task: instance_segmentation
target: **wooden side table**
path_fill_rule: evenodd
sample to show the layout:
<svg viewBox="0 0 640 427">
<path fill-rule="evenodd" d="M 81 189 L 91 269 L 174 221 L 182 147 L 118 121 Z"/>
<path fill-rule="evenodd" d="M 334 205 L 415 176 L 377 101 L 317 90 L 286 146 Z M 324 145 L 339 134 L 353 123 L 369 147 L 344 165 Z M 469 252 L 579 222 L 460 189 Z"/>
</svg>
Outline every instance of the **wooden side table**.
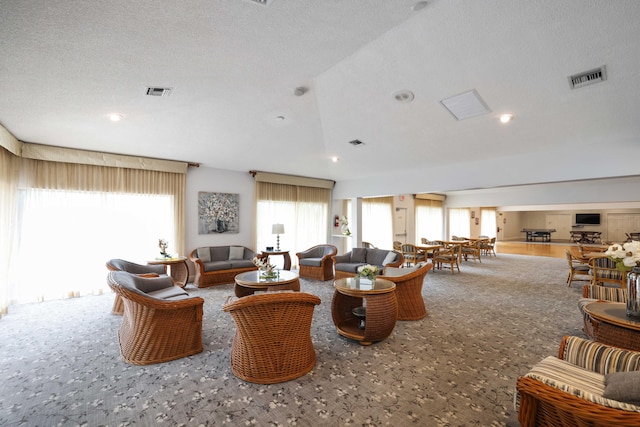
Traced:
<svg viewBox="0 0 640 427">
<path fill-rule="evenodd" d="M 169 267 L 169 273 L 176 285 L 180 286 L 182 288 L 186 287 L 189 273 L 188 268 L 186 261 L 187 257 L 180 256 L 178 257 L 163 259 L 158 259 L 147 261 L 147 265 L 164 265 Z"/>
<path fill-rule="evenodd" d="M 374 342 L 383 340 L 390 335 L 394 328 L 397 320 L 398 306 L 395 291 L 395 284 L 389 280 L 377 278 L 373 281 L 354 277 L 335 280 L 334 285 L 335 290 L 332 301 L 332 317 L 338 333 L 343 336 L 359 341 L 361 345 L 370 345 Z M 364 329 L 362 326 L 362 311 L 361 307 L 365 307 Z"/>
<path fill-rule="evenodd" d="M 289 252 L 290 251 L 262 251 L 262 255 L 265 256 L 278 255 L 282 255 L 284 259 L 284 264 L 283 269 L 286 270 L 290 270 L 291 268 L 291 258 Z"/>
</svg>

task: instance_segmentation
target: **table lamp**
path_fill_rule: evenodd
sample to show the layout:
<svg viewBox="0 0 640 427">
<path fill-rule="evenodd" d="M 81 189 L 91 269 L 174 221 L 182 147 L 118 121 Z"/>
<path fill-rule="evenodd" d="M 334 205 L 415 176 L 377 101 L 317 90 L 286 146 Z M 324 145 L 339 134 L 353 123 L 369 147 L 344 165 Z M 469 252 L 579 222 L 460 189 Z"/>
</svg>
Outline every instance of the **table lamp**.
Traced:
<svg viewBox="0 0 640 427">
<path fill-rule="evenodd" d="M 272 227 L 272 234 L 276 234 L 277 236 L 277 242 L 276 251 L 280 251 L 279 242 L 279 236 L 280 234 L 284 234 L 284 225 L 282 224 L 273 224 Z"/>
</svg>

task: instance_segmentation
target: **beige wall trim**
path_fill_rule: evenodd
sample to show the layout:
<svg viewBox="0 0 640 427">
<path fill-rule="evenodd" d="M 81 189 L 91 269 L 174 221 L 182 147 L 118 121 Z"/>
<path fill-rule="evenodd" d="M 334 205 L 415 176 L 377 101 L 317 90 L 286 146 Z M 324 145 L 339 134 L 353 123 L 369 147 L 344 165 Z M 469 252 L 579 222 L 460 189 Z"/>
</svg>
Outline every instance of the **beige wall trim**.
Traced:
<svg viewBox="0 0 640 427">
<path fill-rule="evenodd" d="M 23 143 L 21 156 L 25 158 L 58 162 L 124 168 L 176 173 L 186 173 L 188 168 L 188 163 L 173 161 L 132 156 L 105 153 L 28 143 Z"/>
<path fill-rule="evenodd" d="M 425 193 L 423 194 L 416 194 L 415 197 L 416 199 L 433 200 L 445 202 L 446 196 L 445 195 L 429 193 Z"/>
<path fill-rule="evenodd" d="M 328 189 L 334 189 L 335 181 L 291 175 L 278 174 L 258 171 L 249 171 L 254 177 L 256 181 L 269 183 L 293 185 L 307 187 L 323 188 Z"/>
<path fill-rule="evenodd" d="M 16 139 L 7 129 L 0 125 L 0 145 L 16 156 L 21 156 L 22 146 L 23 143 Z"/>
</svg>

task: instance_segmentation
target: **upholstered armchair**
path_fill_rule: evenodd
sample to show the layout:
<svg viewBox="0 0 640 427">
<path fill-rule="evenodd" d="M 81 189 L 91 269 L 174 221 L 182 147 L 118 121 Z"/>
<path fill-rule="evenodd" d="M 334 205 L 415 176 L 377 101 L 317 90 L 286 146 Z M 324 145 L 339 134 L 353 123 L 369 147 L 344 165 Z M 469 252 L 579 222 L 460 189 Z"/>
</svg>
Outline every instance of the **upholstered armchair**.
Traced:
<svg viewBox="0 0 640 427">
<path fill-rule="evenodd" d="M 397 320 L 406 321 L 420 320 L 426 316 L 427 312 L 422 294 L 422 288 L 426 274 L 432 269 L 433 263 L 424 263 L 415 267 L 409 268 L 385 267 L 382 275 L 377 277 L 389 280 L 395 283 L 396 287 L 395 291 L 398 304 L 398 313 Z"/>
<path fill-rule="evenodd" d="M 197 297 L 192 297 L 179 286 L 175 286 L 172 278 L 168 276 L 151 278 L 138 276 L 127 272 L 115 271 L 108 274 L 108 285 L 123 299 L 124 309 L 122 321 L 118 334 L 120 349 L 123 358 L 126 362 L 137 365 L 145 365 L 164 362 L 192 355 L 202 351 L 202 320 L 204 299 Z"/>
<path fill-rule="evenodd" d="M 299 276 L 322 281 L 331 280 L 334 278 L 334 265 L 332 257 L 337 254 L 337 248 L 332 245 L 323 244 L 314 246 L 304 251 L 296 253 L 299 260 Z"/>
<path fill-rule="evenodd" d="M 109 271 L 123 271 L 138 275 L 142 277 L 157 277 L 162 275 L 166 275 L 166 265 L 143 265 L 120 259 L 112 259 L 106 262 L 106 266 Z M 118 315 L 122 315 L 124 310 L 124 306 L 120 295 L 116 293 L 113 306 L 112 307 L 112 313 Z"/>
<path fill-rule="evenodd" d="M 586 426 L 595 427 L 628 426 L 640 426 L 640 409 L 637 392 L 627 384 L 637 384 L 640 367 L 640 353 L 609 346 L 575 336 L 565 336 L 561 342 L 558 357 L 549 356 L 538 363 L 526 374 L 517 379 L 517 389 L 518 419 L 522 427 L 545 426 Z"/>
<path fill-rule="evenodd" d="M 613 284 L 624 288 L 626 281 L 626 272 L 621 271 L 616 268 L 616 262 L 604 255 L 600 256 L 592 256 L 589 261 L 589 266 L 591 270 L 592 279 L 591 284 L 595 285 L 598 284 Z"/>
<path fill-rule="evenodd" d="M 270 384 L 288 381 L 304 375 L 312 370 L 316 362 L 316 356 L 310 333 L 312 318 L 315 306 L 321 303 L 317 296 L 300 292 L 267 292 L 228 300 L 223 307 L 224 311 L 230 313 L 237 325 L 231 349 L 231 369 L 234 375 L 243 380 L 261 384 Z"/>
</svg>

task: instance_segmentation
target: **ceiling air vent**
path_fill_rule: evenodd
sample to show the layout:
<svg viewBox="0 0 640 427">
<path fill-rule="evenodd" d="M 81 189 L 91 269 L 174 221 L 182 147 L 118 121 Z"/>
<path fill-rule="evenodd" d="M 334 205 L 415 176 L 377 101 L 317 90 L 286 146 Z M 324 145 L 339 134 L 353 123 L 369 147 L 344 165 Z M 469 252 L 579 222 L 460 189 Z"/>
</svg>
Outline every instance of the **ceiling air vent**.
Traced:
<svg viewBox="0 0 640 427">
<path fill-rule="evenodd" d="M 607 80 L 606 71 L 606 66 L 602 65 L 604 66 L 594 69 L 573 75 L 568 77 L 571 89 L 580 88 L 592 84 L 601 82 Z"/>
<path fill-rule="evenodd" d="M 365 144 L 361 141 L 356 139 L 356 140 L 349 141 L 349 145 L 350 144 L 354 146 L 359 146 Z"/>
<path fill-rule="evenodd" d="M 146 95 L 150 96 L 154 96 L 165 97 L 170 95 L 172 88 L 152 87 L 148 87 L 146 93 Z"/>
</svg>

